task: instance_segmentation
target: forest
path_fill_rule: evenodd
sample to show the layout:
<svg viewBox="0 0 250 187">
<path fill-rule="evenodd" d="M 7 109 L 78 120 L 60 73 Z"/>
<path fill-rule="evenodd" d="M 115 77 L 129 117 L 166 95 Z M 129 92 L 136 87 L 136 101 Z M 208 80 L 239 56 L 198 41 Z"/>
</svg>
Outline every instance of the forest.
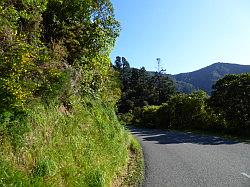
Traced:
<svg viewBox="0 0 250 187">
<path fill-rule="evenodd" d="M 121 119 L 126 123 L 135 125 L 136 124 L 142 127 L 169 129 L 190 130 L 198 130 L 243 136 L 249 137 L 250 129 L 250 94 L 250 73 L 236 74 L 229 74 L 218 80 L 213 86 L 211 96 L 204 91 L 200 90 L 194 91 L 189 94 L 181 93 L 176 90 L 176 83 L 162 72 L 149 73 L 143 68 L 139 69 L 131 68 L 125 57 L 117 57 L 114 63 L 114 68 L 120 72 L 120 79 L 122 86 L 122 95 L 118 105 L 118 113 Z"/>
</svg>

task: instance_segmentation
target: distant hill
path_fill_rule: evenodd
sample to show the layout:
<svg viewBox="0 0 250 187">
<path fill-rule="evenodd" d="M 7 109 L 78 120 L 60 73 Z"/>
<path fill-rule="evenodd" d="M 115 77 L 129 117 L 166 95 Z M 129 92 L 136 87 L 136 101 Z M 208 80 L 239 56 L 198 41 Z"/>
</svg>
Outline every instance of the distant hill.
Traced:
<svg viewBox="0 0 250 187">
<path fill-rule="evenodd" d="M 162 75 L 167 76 L 173 80 L 174 80 L 178 92 L 186 93 L 190 93 L 196 90 L 203 90 L 209 94 L 211 93 L 212 89 L 212 85 L 218 80 L 222 78 L 227 74 L 233 74 L 250 73 L 250 65 L 244 65 L 225 63 L 219 62 L 195 71 L 186 73 L 182 73 L 174 75 L 168 74 L 164 74 Z M 148 76 L 152 76 L 156 73 L 152 71 L 148 71 Z"/>
<path fill-rule="evenodd" d="M 178 91 L 188 93 L 193 92 L 191 91 L 200 89 L 205 91 L 209 94 L 210 94 L 212 90 L 212 86 L 217 80 L 221 78 L 227 74 L 233 74 L 250 73 L 250 65 L 241 65 L 237 64 L 221 63 L 219 62 L 206 67 L 199 70 L 187 73 L 182 73 L 174 75 L 167 75 L 169 76 L 176 81 Z"/>
</svg>

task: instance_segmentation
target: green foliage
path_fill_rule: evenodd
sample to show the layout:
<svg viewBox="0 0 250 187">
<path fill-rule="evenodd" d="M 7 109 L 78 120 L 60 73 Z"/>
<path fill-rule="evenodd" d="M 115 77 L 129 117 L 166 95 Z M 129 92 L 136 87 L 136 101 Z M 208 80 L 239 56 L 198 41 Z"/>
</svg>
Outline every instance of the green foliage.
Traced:
<svg viewBox="0 0 250 187">
<path fill-rule="evenodd" d="M 174 126 L 180 128 L 192 126 L 201 125 L 200 123 L 202 122 L 200 118 L 203 113 L 204 113 L 204 109 L 205 105 L 204 106 L 205 98 L 204 100 L 205 94 L 204 92 L 197 92 L 199 93 L 194 93 L 190 95 L 187 95 L 179 94 L 171 98 L 171 99 L 168 104 L 170 107 L 170 113 L 169 113 L 171 121 L 169 126 Z"/>
<path fill-rule="evenodd" d="M 191 94 L 178 94 L 174 95 L 164 104 L 156 106 L 147 106 L 134 115 L 134 121 L 139 123 L 144 126 L 159 128 L 186 129 L 208 130 L 213 131 L 222 131 L 230 133 L 239 134 L 249 136 L 249 115 L 250 108 L 249 108 L 250 78 L 250 74 L 242 74 L 240 75 L 228 75 L 221 79 L 213 86 L 214 90 L 210 99 L 204 91 L 195 92 Z"/>
<path fill-rule="evenodd" d="M 70 106 L 68 99 L 71 95 L 92 95 L 105 101 L 114 104 L 118 99 L 120 95 L 119 86 L 116 79 L 116 73 L 111 69 L 109 56 L 110 50 L 114 43 L 119 31 L 119 24 L 114 17 L 112 5 L 109 0 L 95 1 L 90 1 L 74 0 L 74 2 L 66 0 L 61 1 L 57 0 L 44 1 L 40 0 L 31 1 L 27 0 L 21 1 L 11 1 L 3 0 L 0 5 L 0 77 L 0 113 L 9 112 L 14 114 L 17 111 L 25 113 L 29 107 L 30 103 L 39 102 L 50 103 L 48 102 L 62 103 L 69 108 Z"/>
<path fill-rule="evenodd" d="M 116 100 L 119 95 L 119 91 L 113 80 L 114 74 L 111 69 L 110 64 L 109 54 L 116 38 L 118 36 L 120 28 L 119 23 L 115 20 L 112 5 L 109 0 L 95 1 L 88 1 L 76 0 L 72 1 L 66 0 L 62 1 L 56 0 L 52 0 L 48 2 L 46 11 L 42 14 L 44 29 L 42 33 L 46 44 L 50 46 L 54 43 L 60 43 L 67 54 L 65 57 L 65 62 L 67 66 L 73 68 L 72 80 L 74 92 L 78 92 L 78 94 L 84 95 L 89 94 L 98 96 L 106 100 L 114 103 L 113 100 Z M 109 96 L 115 95 L 113 99 Z"/>
<path fill-rule="evenodd" d="M 47 44 L 53 41 L 62 41 L 66 47 L 68 52 L 67 63 L 75 65 L 77 64 L 82 65 L 92 63 L 92 59 L 101 54 L 107 55 L 110 51 L 110 47 L 112 47 L 114 43 L 115 39 L 118 35 L 119 31 L 119 23 L 115 20 L 113 12 L 112 3 L 108 0 L 95 1 L 93 0 L 86 1 L 80 0 L 51 0 L 48 4 L 47 8 L 43 15 L 44 35 Z"/>
<path fill-rule="evenodd" d="M 115 40 L 119 33 L 119 23 L 115 20 L 111 0 L 102 0 L 98 1 L 90 0 L 21 0 L 16 1 L 2 0 L 0 4 L 0 133 L 0 162 L 0 186 L 109 186 L 115 174 L 125 166 L 128 158 L 127 144 L 126 142 L 128 134 L 119 124 L 114 111 L 114 106 L 120 95 L 118 75 L 111 67 L 109 56 Z"/>
<path fill-rule="evenodd" d="M 123 113 L 118 114 L 119 120 L 126 125 L 127 124 L 132 124 L 133 123 L 134 115 L 132 113 L 128 112 L 126 113 L 123 114 Z"/>
<path fill-rule="evenodd" d="M 228 128 L 237 129 L 241 128 L 246 129 L 250 128 L 250 99 L 249 92 L 250 94 L 250 74 L 242 74 L 238 75 L 227 75 L 223 78 L 216 82 L 216 83 L 213 87 L 214 90 L 211 97 L 210 102 L 211 107 L 220 115 L 222 115 L 228 122 Z"/>
<path fill-rule="evenodd" d="M 217 125 L 215 124 L 220 122 L 219 121 L 216 117 L 217 116 L 212 116 L 212 114 L 208 108 L 207 105 L 207 97 L 205 92 L 201 91 L 186 95 L 180 94 L 171 98 L 168 104 L 169 108 L 170 123 L 170 127 L 181 128 L 206 129 L 211 125 Z"/>
<path fill-rule="evenodd" d="M 225 128 L 225 124 L 224 120 L 216 115 L 207 105 L 207 97 L 205 92 L 201 91 L 187 95 L 185 94 L 177 94 L 171 97 L 168 102 L 163 104 L 159 106 L 148 106 L 143 108 L 141 115 L 134 117 L 140 119 L 140 124 L 143 125 L 156 128 L 163 128 L 186 129 L 198 129 L 202 130 L 207 129 L 221 129 Z"/>
<path fill-rule="evenodd" d="M 181 81 L 177 81 L 175 82 L 176 86 L 177 92 L 188 94 L 189 94 L 196 91 L 198 89 L 195 89 L 194 85 L 191 84 L 186 82 Z"/>
<path fill-rule="evenodd" d="M 167 77 L 162 75 L 161 73 L 156 73 L 152 76 L 150 76 L 143 66 L 141 69 L 131 68 L 127 60 L 123 56 L 122 58 L 118 56 L 115 62 L 114 69 L 120 73 L 120 79 L 122 90 L 122 96 L 118 104 L 118 112 L 125 113 L 134 111 L 135 108 L 150 105 L 159 105 L 165 102 L 169 99 L 171 95 L 175 93 L 175 87 L 173 81 Z"/>
<path fill-rule="evenodd" d="M 39 160 L 35 167 L 33 171 L 33 175 L 37 177 L 53 176 L 56 172 L 57 169 L 56 164 L 53 160 L 41 160 L 40 162 Z"/>
<path fill-rule="evenodd" d="M 159 124 L 159 118 L 158 113 L 160 106 L 156 106 L 152 105 L 154 106 L 147 106 L 143 107 L 142 113 L 140 117 L 141 117 L 141 123 L 147 125 L 145 126 L 153 127 L 157 127 Z"/>
<path fill-rule="evenodd" d="M 49 49 L 44 46 L 40 38 L 40 34 L 41 13 L 45 10 L 46 1 L 23 1 L 18 3 L 12 3 L 4 2 L 0 8 L 0 18 L 2 21 L 0 28 L 1 45 L 0 50 L 1 55 L 0 60 L 0 97 L 2 100 L 0 107 L 3 110 L 21 110 L 26 108 L 28 102 L 37 97 L 55 92 L 56 86 L 55 86 L 62 79 L 64 72 L 55 65 L 49 53 Z"/>
</svg>

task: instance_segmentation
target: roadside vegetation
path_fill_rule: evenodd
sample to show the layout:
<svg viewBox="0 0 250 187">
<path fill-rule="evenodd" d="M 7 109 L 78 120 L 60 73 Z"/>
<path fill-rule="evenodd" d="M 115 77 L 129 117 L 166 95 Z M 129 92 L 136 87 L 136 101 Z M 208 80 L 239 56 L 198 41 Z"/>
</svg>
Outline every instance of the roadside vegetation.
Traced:
<svg viewBox="0 0 250 187">
<path fill-rule="evenodd" d="M 128 133 L 119 124 L 114 111 L 110 106 L 104 104 L 99 101 L 94 101 L 91 99 L 85 99 L 84 102 L 77 100 L 72 101 L 72 109 L 69 115 L 62 114 L 58 109 L 59 107 L 54 105 L 50 106 L 45 106 L 40 104 L 35 106 L 27 114 L 27 119 L 25 125 L 26 131 L 23 136 L 17 137 L 16 131 L 25 130 L 19 126 L 17 130 L 12 127 L 11 134 L 2 138 L 1 143 L 0 182 L 1 186 L 97 186 L 109 186 L 118 172 L 125 167 L 128 157 L 128 153 L 129 141 L 127 141 Z M 23 124 L 16 120 L 15 124 Z"/>
<path fill-rule="evenodd" d="M 121 74 L 120 79 L 123 85 L 122 94 L 122 98 L 119 103 L 119 113 L 120 118 L 129 124 L 138 125 L 142 127 L 188 130 L 200 130 L 210 132 L 216 132 L 241 136 L 248 137 L 250 136 L 250 95 L 250 74 L 248 73 L 236 75 L 227 75 L 216 82 L 213 86 L 213 90 L 210 97 L 205 91 L 196 91 L 190 94 L 179 93 L 174 90 L 174 82 L 160 72 L 157 72 L 153 75 L 149 74 L 144 68 L 138 69 L 130 68 L 125 58 L 120 61 L 117 57 L 115 64 L 115 68 L 119 70 Z"/>
<path fill-rule="evenodd" d="M 131 187 L 135 186 L 140 186 L 142 183 L 144 179 L 144 169 L 145 169 L 144 165 L 144 161 L 142 148 L 138 141 L 131 135 L 130 134 L 128 141 L 129 143 L 130 141 L 129 148 L 129 158 L 128 163 L 126 167 L 122 172 L 118 174 L 116 179 L 114 181 L 112 186 L 118 187 L 122 186 L 126 187 L 127 186 Z"/>
<path fill-rule="evenodd" d="M 120 26 L 114 17 L 112 5 L 109 0 L 94 1 L 70 0 L 31 0 L 16 1 L 2 0 L 0 4 L 0 134 L 0 186 L 110 186 L 118 175 L 128 167 L 129 155 L 134 146 L 134 141 L 118 120 L 115 111 L 115 105 L 120 97 L 120 85 L 118 79 L 118 73 L 112 68 L 109 57 L 110 53 L 115 41 L 119 34 Z"/>
</svg>

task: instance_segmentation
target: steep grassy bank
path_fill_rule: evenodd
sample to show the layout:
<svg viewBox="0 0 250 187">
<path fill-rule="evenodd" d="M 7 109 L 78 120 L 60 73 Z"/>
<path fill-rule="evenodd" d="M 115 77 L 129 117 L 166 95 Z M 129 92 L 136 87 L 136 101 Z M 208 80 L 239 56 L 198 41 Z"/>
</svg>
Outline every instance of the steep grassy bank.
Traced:
<svg viewBox="0 0 250 187">
<path fill-rule="evenodd" d="M 109 186 L 117 172 L 121 171 L 125 167 L 128 160 L 128 145 L 129 147 L 128 134 L 124 128 L 120 125 L 112 108 L 102 103 L 101 101 L 85 98 L 84 102 L 75 99 L 72 102 L 72 107 L 70 111 L 63 111 L 60 106 L 45 107 L 42 105 L 36 105 L 29 112 L 27 125 L 29 132 L 25 133 L 22 144 L 15 148 L 11 143 L 10 136 L 5 137 L 1 137 L 0 176 L 0 186 Z"/>
<path fill-rule="evenodd" d="M 118 74 L 111 65 L 110 54 L 120 30 L 120 24 L 115 18 L 114 11 L 110 0 L 99 1 L 65 0 L 31 0 L 14 1 L 2 0 L 0 4 L 0 186 L 110 186 L 116 175 L 124 170 L 129 159 L 129 134 L 119 123 L 114 112 L 116 104 L 120 97 L 120 85 L 118 79 Z"/>
</svg>

